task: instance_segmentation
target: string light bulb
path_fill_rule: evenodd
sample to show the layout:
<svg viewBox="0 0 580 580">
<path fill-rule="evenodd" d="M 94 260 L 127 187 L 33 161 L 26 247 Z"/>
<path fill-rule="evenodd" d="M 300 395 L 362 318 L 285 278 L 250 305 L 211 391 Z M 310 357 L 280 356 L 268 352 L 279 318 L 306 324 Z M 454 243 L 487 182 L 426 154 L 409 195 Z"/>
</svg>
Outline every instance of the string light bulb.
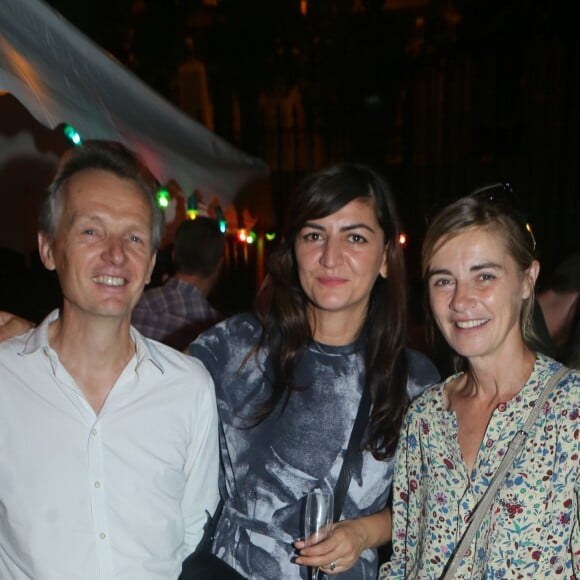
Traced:
<svg viewBox="0 0 580 580">
<path fill-rule="evenodd" d="M 198 207 L 196 192 L 195 191 L 187 198 L 187 210 L 186 212 L 189 219 L 193 221 L 197 217 L 199 212 Z"/>
<path fill-rule="evenodd" d="M 80 135 L 76 129 L 70 125 L 64 125 L 63 131 L 65 136 L 73 145 L 78 146 L 82 145 L 82 139 Z"/>
<path fill-rule="evenodd" d="M 158 205 L 161 209 L 165 209 L 169 206 L 170 200 L 170 195 L 169 191 L 165 188 L 161 188 L 157 193 L 156 196 Z"/>
<path fill-rule="evenodd" d="M 220 206 L 216 206 L 215 208 L 215 212 L 216 218 L 219 224 L 220 231 L 224 234 L 226 233 L 227 229 L 227 222 L 225 218 L 224 214 Z"/>
</svg>

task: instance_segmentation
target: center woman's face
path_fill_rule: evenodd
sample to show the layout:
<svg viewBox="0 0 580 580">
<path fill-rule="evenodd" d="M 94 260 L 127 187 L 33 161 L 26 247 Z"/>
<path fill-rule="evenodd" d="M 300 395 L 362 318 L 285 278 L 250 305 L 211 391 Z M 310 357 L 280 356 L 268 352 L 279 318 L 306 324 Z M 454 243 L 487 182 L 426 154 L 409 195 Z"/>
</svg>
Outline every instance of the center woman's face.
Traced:
<svg viewBox="0 0 580 580">
<path fill-rule="evenodd" d="M 387 254 L 383 232 L 378 222 L 372 202 L 366 199 L 358 199 L 352 201 L 336 212 L 326 217 L 306 222 L 296 237 L 295 250 L 300 282 L 302 287 L 317 315 L 347 315 L 353 324 L 361 324 L 364 318 L 372 289 L 378 276 L 387 277 Z"/>
</svg>

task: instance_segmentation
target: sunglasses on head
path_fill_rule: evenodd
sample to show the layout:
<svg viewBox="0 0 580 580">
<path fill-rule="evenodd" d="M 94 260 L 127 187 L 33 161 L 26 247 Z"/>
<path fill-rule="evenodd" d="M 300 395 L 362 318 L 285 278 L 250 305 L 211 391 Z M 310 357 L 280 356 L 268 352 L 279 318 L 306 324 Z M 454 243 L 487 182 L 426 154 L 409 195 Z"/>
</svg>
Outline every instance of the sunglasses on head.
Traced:
<svg viewBox="0 0 580 580">
<path fill-rule="evenodd" d="M 530 221 L 527 218 L 519 208 L 518 201 L 511 182 L 500 182 L 480 187 L 471 192 L 468 196 L 492 205 L 500 205 L 513 215 L 530 236 L 532 241 L 533 250 L 535 253 L 536 247 L 536 241 Z"/>
<path fill-rule="evenodd" d="M 507 181 L 482 186 L 474 190 L 465 197 L 470 197 L 489 205 L 493 206 L 497 206 L 503 209 L 509 214 L 521 225 L 531 238 L 534 253 L 536 249 L 536 240 L 530 222 L 524 214 L 519 208 L 518 201 L 511 183 Z M 438 203 L 436 207 L 431 211 L 427 219 L 428 224 L 435 215 L 445 207 L 460 198 L 455 198 L 444 203 Z"/>
</svg>

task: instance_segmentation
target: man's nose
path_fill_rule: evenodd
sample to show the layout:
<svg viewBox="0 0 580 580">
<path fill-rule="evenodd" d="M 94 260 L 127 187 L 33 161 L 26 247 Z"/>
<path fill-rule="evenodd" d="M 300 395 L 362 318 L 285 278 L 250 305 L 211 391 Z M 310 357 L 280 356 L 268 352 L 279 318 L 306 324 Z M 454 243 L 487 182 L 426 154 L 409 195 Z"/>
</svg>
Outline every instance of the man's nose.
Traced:
<svg viewBox="0 0 580 580">
<path fill-rule="evenodd" d="M 107 239 L 107 246 L 104 253 L 105 253 L 106 258 L 114 264 L 120 264 L 124 261 L 126 256 L 125 251 L 123 240 L 114 237 Z"/>
</svg>

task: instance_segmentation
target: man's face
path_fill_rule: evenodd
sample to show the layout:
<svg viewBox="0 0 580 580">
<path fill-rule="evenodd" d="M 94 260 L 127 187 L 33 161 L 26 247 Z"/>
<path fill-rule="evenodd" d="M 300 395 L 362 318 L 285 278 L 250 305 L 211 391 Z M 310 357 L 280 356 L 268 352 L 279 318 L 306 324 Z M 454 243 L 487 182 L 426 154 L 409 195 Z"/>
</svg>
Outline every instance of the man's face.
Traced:
<svg viewBox="0 0 580 580">
<path fill-rule="evenodd" d="M 56 270 L 63 294 L 65 311 L 91 317 L 109 317 L 130 320 L 131 312 L 141 295 L 145 285 L 149 280 L 155 261 L 151 244 L 152 221 L 151 210 L 144 195 L 135 183 L 104 170 L 86 169 L 72 176 L 65 185 L 63 205 L 54 240 L 50 242 L 44 233 L 39 233 L 39 250 L 44 265 L 51 270 Z"/>
</svg>

